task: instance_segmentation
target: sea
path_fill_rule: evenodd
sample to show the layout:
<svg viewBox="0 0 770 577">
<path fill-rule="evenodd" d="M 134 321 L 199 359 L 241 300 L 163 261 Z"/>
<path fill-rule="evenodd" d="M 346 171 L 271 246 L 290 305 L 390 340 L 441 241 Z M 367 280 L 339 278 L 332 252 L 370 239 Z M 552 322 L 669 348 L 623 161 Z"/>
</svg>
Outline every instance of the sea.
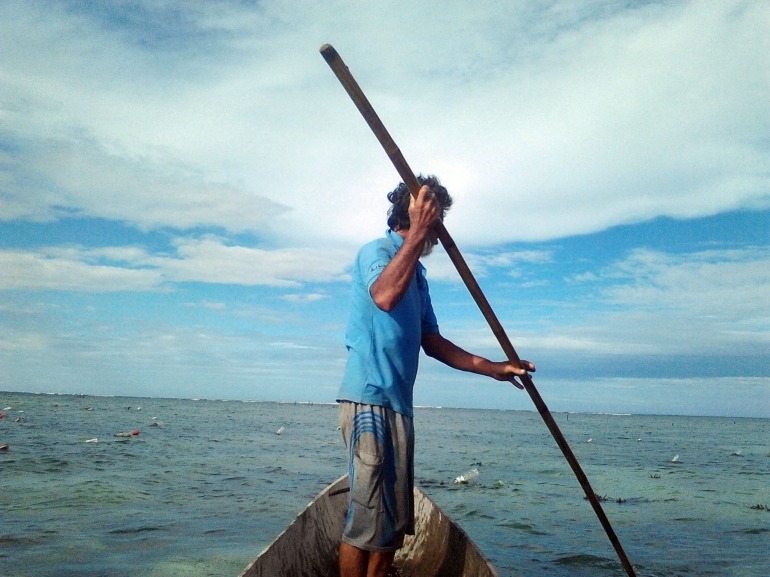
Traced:
<svg viewBox="0 0 770 577">
<path fill-rule="evenodd" d="M 345 473 L 346 463 L 335 405 L 7 393 L 0 396 L 0 472 L 0 575 L 11 577 L 126 577 L 237 576 L 324 487 Z M 598 414 L 553 413 L 556 420 L 582 466 L 638 576 L 770 576 L 770 419 Z M 416 482 L 473 539 L 503 577 L 625 576 L 612 546 L 575 477 L 537 412 L 426 407 L 416 409 Z M 454 484 L 454 479 L 475 468 L 480 474 L 466 484 Z"/>
</svg>

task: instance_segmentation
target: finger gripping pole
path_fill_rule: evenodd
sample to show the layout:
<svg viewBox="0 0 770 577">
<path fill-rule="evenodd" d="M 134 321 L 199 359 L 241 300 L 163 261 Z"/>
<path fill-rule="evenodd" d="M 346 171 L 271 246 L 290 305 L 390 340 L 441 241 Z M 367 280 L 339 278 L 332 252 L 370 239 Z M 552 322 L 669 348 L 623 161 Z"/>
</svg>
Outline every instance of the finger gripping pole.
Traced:
<svg viewBox="0 0 770 577">
<path fill-rule="evenodd" d="M 339 80 L 380 143 L 412 195 L 416 197 L 420 188 L 418 180 L 366 97 L 337 52 L 330 44 L 324 44 L 319 51 Z M 521 381 L 576 476 L 584 491 L 629 577 L 637 576 L 600 504 L 599 500 L 565 438 L 536 388 L 529 374 L 524 374 Z M 460 252 L 442 222 L 438 222 L 435 226 L 438 237 L 511 363 L 521 367 L 520 359 L 503 328 Z"/>
</svg>

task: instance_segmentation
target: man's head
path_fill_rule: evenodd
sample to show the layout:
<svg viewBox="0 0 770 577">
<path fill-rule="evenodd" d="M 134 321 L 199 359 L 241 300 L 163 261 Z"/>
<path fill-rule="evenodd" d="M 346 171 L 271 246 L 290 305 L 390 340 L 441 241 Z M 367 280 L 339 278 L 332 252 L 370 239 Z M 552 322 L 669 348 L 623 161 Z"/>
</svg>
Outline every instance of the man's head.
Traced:
<svg viewBox="0 0 770 577">
<path fill-rule="evenodd" d="M 409 211 L 411 196 L 405 184 L 401 182 L 398 187 L 388 194 L 388 199 L 392 204 L 388 211 L 388 226 L 395 231 L 409 231 L 410 225 Z M 416 177 L 421 186 L 428 186 L 429 192 L 433 194 L 440 208 L 439 218 L 442 222 L 446 213 L 450 208 L 453 201 L 446 188 L 441 185 L 437 177 L 430 175 L 426 177 L 420 175 Z M 426 240 L 421 256 L 428 256 L 438 242 L 436 235 L 432 234 Z"/>
<path fill-rule="evenodd" d="M 392 204 L 388 211 L 388 219 L 387 224 L 393 231 L 408 230 L 410 226 L 409 209 L 411 196 L 405 184 L 401 182 L 397 188 L 390 192 L 387 197 Z M 446 213 L 452 205 L 453 201 L 446 188 L 441 185 L 437 177 L 432 175 L 425 177 L 421 175 L 416 178 L 421 186 L 426 185 L 429 187 L 429 191 L 435 196 L 441 210 L 439 218 L 443 221 Z"/>
</svg>

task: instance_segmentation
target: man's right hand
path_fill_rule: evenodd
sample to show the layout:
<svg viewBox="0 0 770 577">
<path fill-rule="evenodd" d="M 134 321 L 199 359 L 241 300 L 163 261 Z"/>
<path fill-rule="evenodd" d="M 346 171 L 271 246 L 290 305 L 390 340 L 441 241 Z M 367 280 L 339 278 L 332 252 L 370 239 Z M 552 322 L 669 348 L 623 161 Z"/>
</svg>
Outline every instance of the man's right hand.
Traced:
<svg viewBox="0 0 770 577">
<path fill-rule="evenodd" d="M 410 200 L 409 214 L 410 220 L 410 229 L 404 232 L 408 235 L 414 235 L 416 240 L 422 241 L 431 234 L 434 226 L 440 215 L 440 207 L 438 201 L 427 185 L 423 185 L 420 189 L 417 197 L 412 196 Z"/>
</svg>

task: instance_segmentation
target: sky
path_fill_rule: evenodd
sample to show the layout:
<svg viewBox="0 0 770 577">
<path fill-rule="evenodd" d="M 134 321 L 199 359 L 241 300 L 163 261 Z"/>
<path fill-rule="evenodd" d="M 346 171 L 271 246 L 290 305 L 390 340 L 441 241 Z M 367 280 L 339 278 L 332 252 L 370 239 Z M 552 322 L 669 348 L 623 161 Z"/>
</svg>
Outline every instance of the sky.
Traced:
<svg viewBox="0 0 770 577">
<path fill-rule="evenodd" d="M 12 1 L 0 5 L 0 390 L 135 396 L 333 402 L 343 373 L 351 265 L 360 246 L 386 232 L 387 195 L 400 177 L 319 53 L 320 46 L 330 42 L 344 59 L 415 172 L 437 175 L 456 200 L 444 221 L 521 357 L 536 363 L 535 383 L 551 411 L 770 417 L 770 3 L 759 1 L 526 0 L 506 2 L 325 1 Z M 499 361 L 504 355 L 441 247 L 424 260 L 441 332 L 463 348 Z M 423 356 L 415 391 L 417 405 L 532 410 L 528 395 L 507 384 L 451 370 Z"/>
</svg>

